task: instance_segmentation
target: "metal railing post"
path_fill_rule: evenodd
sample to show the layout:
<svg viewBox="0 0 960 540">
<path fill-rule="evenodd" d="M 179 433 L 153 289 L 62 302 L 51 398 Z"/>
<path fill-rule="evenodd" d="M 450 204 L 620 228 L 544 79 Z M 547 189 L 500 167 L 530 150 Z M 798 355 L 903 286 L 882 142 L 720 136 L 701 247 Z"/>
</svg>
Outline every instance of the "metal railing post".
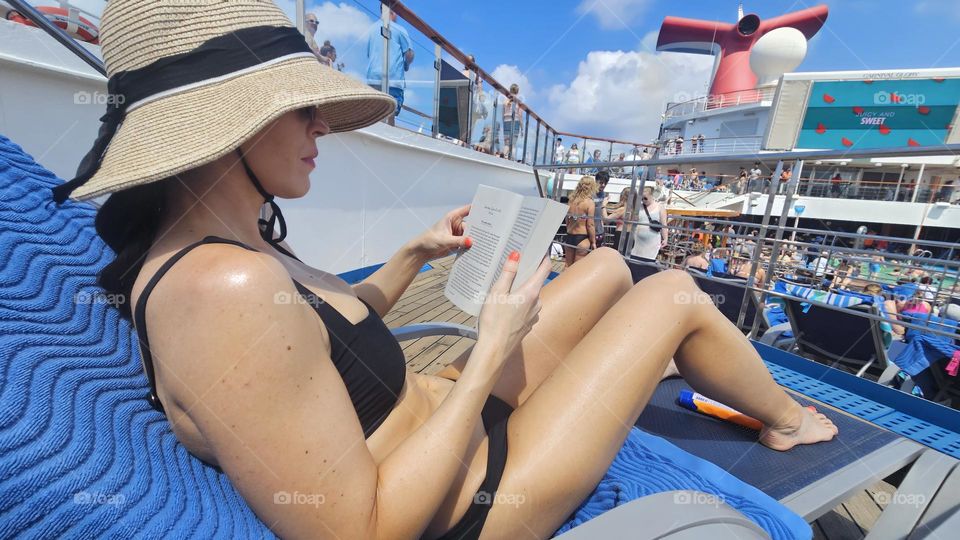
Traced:
<svg viewBox="0 0 960 540">
<path fill-rule="evenodd" d="M 535 143 L 533 157 L 533 164 L 537 164 L 539 145 L 540 139 L 539 139 L 541 123 L 538 118 L 536 126 Z"/>
<path fill-rule="evenodd" d="M 629 213 L 625 213 L 623 220 L 623 226 L 619 243 L 617 249 L 622 255 L 627 256 L 626 251 L 629 239 L 632 235 L 633 226 L 631 222 L 635 211 L 634 205 L 638 204 L 641 193 L 637 191 L 637 183 L 638 177 L 637 166 L 634 166 L 631 176 L 630 193 L 634 200 L 630 202 Z M 634 193 L 638 193 L 638 197 L 633 197 Z M 643 184 L 643 179 L 640 183 Z"/>
<path fill-rule="evenodd" d="M 389 93 L 389 54 L 391 34 L 390 25 L 390 9 L 386 4 L 381 4 L 381 35 L 383 39 L 383 57 L 381 83 L 381 91 L 384 93 Z"/>
<path fill-rule="evenodd" d="M 439 44 L 435 44 L 434 52 L 435 56 L 434 66 L 435 70 L 435 86 L 434 90 L 432 126 L 431 132 L 434 138 L 439 135 L 440 88 L 442 60 L 442 49 Z"/>
<path fill-rule="evenodd" d="M 916 180 L 915 185 L 911 199 L 911 202 L 916 202 L 921 186 L 922 181 L 925 168 L 925 163 L 921 163 L 920 169 Z"/>
<path fill-rule="evenodd" d="M 526 163 L 527 151 L 527 144 L 529 132 L 529 125 L 530 115 L 526 114 L 525 124 L 524 131 L 524 139 L 523 146 L 521 162 Z"/>
<path fill-rule="evenodd" d="M 783 204 L 771 250 L 769 267 L 764 273 L 758 305 L 748 338 L 754 339 L 758 337 L 760 323 L 762 316 L 762 309 L 766 302 L 767 292 L 775 266 L 779 263 L 779 253 L 784 234 L 784 229 L 789 219 L 789 214 L 794 196 L 804 164 L 803 160 L 799 160 L 794 163 L 793 174 L 786 184 Z M 748 288 L 747 294 L 754 294 Z M 779 174 L 776 181 L 779 185 Z"/>
<path fill-rule="evenodd" d="M 779 186 L 780 178 L 783 168 L 783 160 L 778 160 L 771 182 L 769 193 L 767 195 L 767 202 L 761 225 L 751 259 L 751 264 L 750 273 L 747 279 L 746 288 L 749 290 L 755 287 L 755 276 L 759 263 L 763 245 L 770 222 L 775 196 L 771 193 L 775 193 Z M 737 326 L 742 328 L 746 313 L 746 309 L 750 300 L 749 294 L 745 294 L 739 312 Z"/>
</svg>

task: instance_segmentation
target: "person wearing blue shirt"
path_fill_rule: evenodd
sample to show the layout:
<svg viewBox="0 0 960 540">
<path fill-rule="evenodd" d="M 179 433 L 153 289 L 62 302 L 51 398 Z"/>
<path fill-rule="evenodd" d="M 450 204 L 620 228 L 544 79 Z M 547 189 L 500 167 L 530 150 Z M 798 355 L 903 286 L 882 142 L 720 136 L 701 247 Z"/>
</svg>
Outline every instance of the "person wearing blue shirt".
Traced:
<svg viewBox="0 0 960 540">
<path fill-rule="evenodd" d="M 394 117 L 399 115 L 404 101 L 405 74 L 414 60 L 414 51 L 407 30 L 395 22 L 397 18 L 395 12 L 390 12 L 390 35 L 388 51 L 388 92 L 398 102 Z M 367 49 L 368 62 L 367 71 L 367 83 L 378 90 L 382 89 L 383 69 L 383 39 L 381 33 L 381 25 L 373 25 L 369 31 Z M 387 121 L 392 125 L 392 118 Z"/>
</svg>

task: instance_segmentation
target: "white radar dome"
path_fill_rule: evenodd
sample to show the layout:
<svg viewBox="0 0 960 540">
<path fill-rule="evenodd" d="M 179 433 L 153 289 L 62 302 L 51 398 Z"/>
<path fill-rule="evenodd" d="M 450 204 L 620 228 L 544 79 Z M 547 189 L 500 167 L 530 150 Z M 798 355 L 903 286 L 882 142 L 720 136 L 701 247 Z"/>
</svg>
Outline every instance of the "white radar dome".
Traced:
<svg viewBox="0 0 960 540">
<path fill-rule="evenodd" d="M 780 76 L 797 68 L 804 58 L 807 51 L 807 39 L 799 30 L 789 27 L 782 27 L 766 33 L 752 47 L 750 55 L 750 66 L 752 70 L 758 77 L 758 86 L 763 86 L 775 83 Z"/>
</svg>

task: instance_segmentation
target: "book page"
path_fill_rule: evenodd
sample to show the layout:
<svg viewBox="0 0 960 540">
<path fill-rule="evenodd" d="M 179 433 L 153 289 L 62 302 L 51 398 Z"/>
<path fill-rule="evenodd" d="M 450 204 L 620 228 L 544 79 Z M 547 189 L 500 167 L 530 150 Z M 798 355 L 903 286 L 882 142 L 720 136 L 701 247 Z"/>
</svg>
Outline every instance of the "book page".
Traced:
<svg viewBox="0 0 960 540">
<path fill-rule="evenodd" d="M 514 288 L 519 287 L 533 274 L 546 254 L 567 211 L 567 205 L 548 199 L 536 197 L 524 197 L 516 220 L 508 238 L 503 254 L 495 272 L 493 282 L 498 278 L 503 264 L 510 252 L 515 250 L 521 253 L 520 264 L 514 282 Z"/>
<path fill-rule="evenodd" d="M 453 304 L 470 315 L 478 316 L 486 295 L 493 282 L 495 272 L 499 272 L 499 263 L 505 256 L 504 251 L 511 229 L 523 202 L 523 197 L 514 193 L 484 185 L 480 185 L 475 195 L 469 215 L 465 218 L 464 234 L 472 238 L 473 244 L 471 248 L 458 255 L 450 272 L 444 293 Z"/>
</svg>

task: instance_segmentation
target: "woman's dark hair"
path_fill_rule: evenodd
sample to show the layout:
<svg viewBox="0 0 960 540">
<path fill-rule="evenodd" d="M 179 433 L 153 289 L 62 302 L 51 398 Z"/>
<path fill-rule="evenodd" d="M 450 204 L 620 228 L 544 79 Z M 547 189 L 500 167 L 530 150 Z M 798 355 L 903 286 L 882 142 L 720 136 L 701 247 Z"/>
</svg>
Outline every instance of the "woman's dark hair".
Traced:
<svg viewBox="0 0 960 540">
<path fill-rule="evenodd" d="M 112 194 L 98 211 L 95 221 L 96 232 L 115 253 L 115 258 L 99 272 L 98 281 L 110 301 L 126 319 L 132 320 L 132 308 L 130 304 L 131 291 L 147 254 L 157 234 L 165 207 L 165 190 L 168 183 L 167 179 L 126 189 Z"/>
</svg>

